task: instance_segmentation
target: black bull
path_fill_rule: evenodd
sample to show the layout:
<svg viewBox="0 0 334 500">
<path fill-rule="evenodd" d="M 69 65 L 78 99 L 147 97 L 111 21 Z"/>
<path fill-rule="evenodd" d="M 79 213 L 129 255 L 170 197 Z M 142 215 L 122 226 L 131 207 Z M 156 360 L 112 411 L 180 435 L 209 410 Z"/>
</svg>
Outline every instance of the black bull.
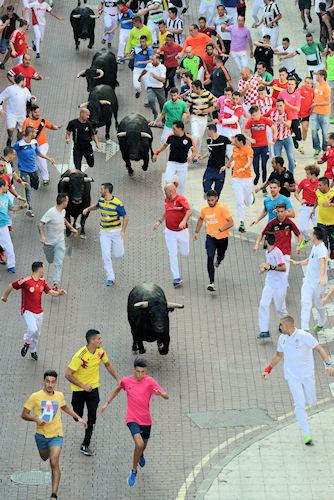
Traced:
<svg viewBox="0 0 334 500">
<path fill-rule="evenodd" d="M 93 10 L 88 7 L 77 7 L 71 12 L 70 17 L 70 21 L 72 26 L 75 43 L 76 50 L 78 50 L 80 43 L 79 38 L 84 40 L 89 39 L 88 49 L 90 49 L 94 46 L 95 36 L 94 32 L 95 28 L 95 19 L 100 16 L 95 15 Z"/>
<path fill-rule="evenodd" d="M 87 81 L 87 91 L 91 92 L 97 85 L 102 84 L 110 85 L 111 87 L 116 88 L 119 84 L 117 80 L 117 73 L 118 69 L 117 65 L 116 58 L 113 52 L 108 49 L 104 48 L 94 54 L 90 68 L 88 68 L 78 73 L 77 78 L 81 77 L 85 77 Z"/>
<path fill-rule="evenodd" d="M 137 354 L 138 350 L 140 354 L 146 353 L 143 342 L 157 342 L 158 350 L 161 355 L 168 354 L 170 341 L 169 328 L 169 314 L 176 308 L 183 308 L 183 305 L 174 303 L 167 303 L 165 295 L 162 289 L 157 284 L 146 284 L 144 283 L 133 288 L 129 294 L 127 308 L 128 320 L 130 325 L 133 338 L 132 351 Z"/>
<path fill-rule="evenodd" d="M 80 236 L 85 239 L 85 223 L 88 215 L 84 216 L 82 212 L 85 208 L 89 207 L 91 203 L 91 183 L 94 180 L 79 170 L 73 169 L 72 170 L 68 170 L 61 175 L 61 178 L 58 184 L 58 193 L 64 193 L 68 195 L 69 201 L 66 211 L 66 220 L 71 223 L 71 218 L 73 218 L 73 223 L 74 227 L 77 219 L 81 214 L 81 218 L 80 222 L 81 226 Z M 66 234 L 69 235 L 70 231 L 66 228 Z"/>
<path fill-rule="evenodd" d="M 131 177 L 134 172 L 131 166 L 131 160 L 136 161 L 144 160 L 142 168 L 145 172 L 148 168 L 149 158 L 149 152 L 153 156 L 152 143 L 153 139 L 152 132 L 148 124 L 148 121 L 141 114 L 130 114 L 122 119 L 117 129 L 117 135 L 122 156 L 129 174 Z"/>
<path fill-rule="evenodd" d="M 104 126 L 106 127 L 106 132 L 105 137 L 107 141 L 110 137 L 110 130 L 112 118 L 114 114 L 116 129 L 118 125 L 117 117 L 118 111 L 118 101 L 114 89 L 108 85 L 99 85 L 90 92 L 87 102 L 81 104 L 80 107 L 87 107 L 90 112 L 90 121 L 94 129 L 100 128 Z"/>
</svg>

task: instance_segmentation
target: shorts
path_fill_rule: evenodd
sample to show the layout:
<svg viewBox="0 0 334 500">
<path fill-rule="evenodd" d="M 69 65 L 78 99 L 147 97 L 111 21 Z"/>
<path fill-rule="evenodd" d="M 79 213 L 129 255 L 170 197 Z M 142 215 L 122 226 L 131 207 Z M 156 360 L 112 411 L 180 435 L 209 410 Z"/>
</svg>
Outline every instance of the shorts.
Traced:
<svg viewBox="0 0 334 500">
<path fill-rule="evenodd" d="M 310 120 L 310 116 L 306 116 L 308 117 L 304 117 L 299 119 L 301 123 L 302 122 L 306 122 L 305 121 L 309 122 Z"/>
<path fill-rule="evenodd" d="M 151 425 L 142 425 L 135 422 L 127 422 L 127 425 L 132 435 L 133 436 L 137 434 L 141 434 L 141 435 L 144 440 L 148 440 L 150 437 L 151 429 Z"/>
<path fill-rule="evenodd" d="M 24 116 L 17 116 L 8 112 L 6 112 L 6 123 L 7 129 L 13 129 L 17 128 L 20 132 L 22 130 L 23 126 L 23 122 L 24 122 L 26 118 L 25 114 Z"/>
<path fill-rule="evenodd" d="M 42 451 L 46 451 L 47 450 L 51 447 L 58 447 L 62 448 L 63 442 L 63 437 L 61 436 L 57 436 L 49 438 L 48 438 L 41 434 L 36 433 L 35 435 L 35 439 L 38 450 Z"/>
<path fill-rule="evenodd" d="M 310 10 L 311 8 L 311 0 L 298 0 L 298 4 L 300 12 L 301 11 L 306 10 Z"/>
</svg>

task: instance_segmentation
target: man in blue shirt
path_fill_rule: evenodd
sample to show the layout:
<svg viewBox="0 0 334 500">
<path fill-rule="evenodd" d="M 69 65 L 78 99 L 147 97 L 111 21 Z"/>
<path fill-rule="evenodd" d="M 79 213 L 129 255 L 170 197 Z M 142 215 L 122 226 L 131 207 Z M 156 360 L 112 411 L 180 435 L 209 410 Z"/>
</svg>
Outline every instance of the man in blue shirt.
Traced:
<svg viewBox="0 0 334 500">
<path fill-rule="evenodd" d="M 140 45 L 135 47 L 132 51 L 131 54 L 134 59 L 133 76 L 133 85 L 136 91 L 135 97 L 139 98 L 141 91 L 141 82 L 139 78 L 142 72 L 145 68 L 151 57 L 154 53 L 153 49 L 147 45 L 147 38 L 144 34 L 140 38 Z M 141 80 L 146 88 L 146 81 L 144 76 Z"/>
<path fill-rule="evenodd" d="M 119 12 L 118 17 L 118 22 L 117 26 L 110 31 L 115 31 L 118 27 L 120 28 L 119 35 L 119 42 L 117 56 L 117 63 L 124 63 L 124 53 L 126 44 L 128 40 L 130 34 L 130 30 L 133 28 L 133 24 L 132 19 L 135 15 L 133 11 L 127 7 L 124 0 L 117 0 L 117 7 Z"/>
<path fill-rule="evenodd" d="M 53 165 L 55 164 L 55 160 L 42 153 L 35 138 L 36 136 L 36 130 L 30 126 L 26 128 L 23 138 L 15 143 L 13 146 L 17 154 L 18 162 L 18 167 L 21 177 L 24 182 L 28 183 L 25 187 L 26 200 L 28 204 L 27 216 L 34 217 L 34 214 L 32 210 L 32 202 L 30 192 L 30 188 L 37 190 L 39 185 L 39 180 L 36 162 L 36 155 L 47 160 Z"/>
<path fill-rule="evenodd" d="M 295 218 L 295 213 L 290 199 L 280 194 L 280 184 L 278 180 L 275 179 L 270 182 L 269 186 L 270 192 L 270 197 L 264 199 L 264 207 L 261 213 L 257 219 L 253 221 L 251 225 L 255 225 L 261 220 L 268 214 L 268 222 L 276 217 L 277 215 L 275 211 L 278 203 L 283 202 L 285 203 L 287 208 L 286 212 L 286 216 L 290 218 Z"/>
</svg>

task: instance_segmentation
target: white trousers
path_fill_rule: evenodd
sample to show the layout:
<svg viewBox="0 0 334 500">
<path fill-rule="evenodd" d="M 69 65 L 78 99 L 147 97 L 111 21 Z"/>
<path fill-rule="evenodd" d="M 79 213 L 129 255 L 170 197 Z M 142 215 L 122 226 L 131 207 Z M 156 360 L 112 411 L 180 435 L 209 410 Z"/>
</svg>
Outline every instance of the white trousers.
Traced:
<svg viewBox="0 0 334 500">
<path fill-rule="evenodd" d="M 1 227 L 0 228 L 0 245 L 5 251 L 7 259 L 7 268 L 11 268 L 15 267 L 15 256 L 14 249 L 10 234 L 8 227 L 9 226 L 3 226 Z"/>
<path fill-rule="evenodd" d="M 242 50 L 244 51 L 231 51 L 231 54 L 232 58 L 238 69 L 240 71 L 244 68 L 248 68 L 249 66 L 249 61 L 248 57 L 247 50 Z"/>
<path fill-rule="evenodd" d="M 166 184 L 173 183 L 175 180 L 175 176 L 177 176 L 179 184 L 177 191 L 180 194 L 184 195 L 185 193 L 186 180 L 188 168 L 188 163 L 180 163 L 172 161 L 168 161 L 167 164 L 165 174 L 165 180 Z"/>
<path fill-rule="evenodd" d="M 49 173 L 47 164 L 47 160 L 38 156 L 36 156 L 36 164 L 43 181 L 48 181 L 49 179 Z M 45 142 L 45 144 L 39 146 L 39 148 L 43 154 L 47 155 L 47 153 L 49 148 L 49 144 Z"/>
<path fill-rule="evenodd" d="M 312 405 L 316 405 L 316 393 L 315 380 L 314 376 L 313 376 L 298 380 L 290 377 L 287 381 L 294 402 L 295 414 L 299 425 L 304 436 L 309 435 L 309 428 L 307 418 L 307 413 L 305 407 L 306 404 Z"/>
<path fill-rule="evenodd" d="M 195 142 L 198 154 L 200 152 L 202 143 L 203 137 L 206 131 L 207 123 L 207 117 L 204 117 L 192 115 L 190 117 L 191 130 L 191 134 Z"/>
<path fill-rule="evenodd" d="M 39 338 L 41 331 L 43 319 L 43 313 L 37 314 L 27 310 L 23 313 L 23 317 L 26 323 L 27 330 L 24 336 L 24 341 L 29 344 L 31 353 L 36 352 Z"/>
<path fill-rule="evenodd" d="M 205 0 L 201 0 L 198 12 L 198 16 L 202 16 L 206 17 L 206 25 L 208 26 L 212 26 L 213 24 L 213 20 L 215 16 L 216 12 L 216 2 L 214 1 L 210 3 L 209 3 Z"/>
<path fill-rule="evenodd" d="M 150 20 L 147 21 L 147 26 L 152 32 L 152 43 L 156 43 L 158 40 L 159 28 L 158 24 L 155 23 Z"/>
<path fill-rule="evenodd" d="M 269 35 L 270 35 L 270 44 L 274 49 L 277 45 L 279 34 L 279 27 L 277 26 L 270 28 L 264 25 L 262 27 L 262 36 Z"/>
<path fill-rule="evenodd" d="M 133 85 L 135 90 L 139 92 L 143 91 L 142 90 L 142 84 L 143 84 L 145 91 L 146 89 L 146 80 L 145 75 L 144 75 L 139 83 L 138 79 L 144 68 L 136 68 L 136 66 L 133 70 Z"/>
<path fill-rule="evenodd" d="M 309 230 L 310 216 L 311 211 L 314 210 L 312 206 L 301 205 L 300 207 L 298 221 L 298 226 L 305 240 L 308 241 L 312 238 L 311 237 Z M 314 228 L 317 224 L 317 210 L 314 215 L 311 217 L 311 221 Z"/>
<path fill-rule="evenodd" d="M 178 257 L 178 252 L 182 256 L 189 256 L 189 229 L 187 228 L 180 231 L 172 231 L 165 227 L 165 239 L 169 255 L 170 265 L 170 269 L 174 280 L 181 277 L 179 268 Z"/>
<path fill-rule="evenodd" d="M 116 258 L 120 258 L 124 256 L 124 243 L 121 237 L 121 229 L 117 229 L 109 231 L 100 230 L 100 242 L 102 258 L 107 280 L 115 281 L 115 274 L 113 268 L 112 261 L 112 257 Z"/>
<path fill-rule="evenodd" d="M 111 15 L 108 13 L 104 13 L 103 19 L 104 23 L 104 32 L 108 31 L 115 27 L 117 23 L 117 16 L 115 15 Z M 103 39 L 108 43 L 112 42 L 115 36 L 115 32 L 111 33 L 113 34 L 104 35 L 106 34 L 103 35 Z"/>
<path fill-rule="evenodd" d="M 120 57 L 124 57 L 124 53 L 125 47 L 129 37 L 130 33 L 131 30 L 125 29 L 120 28 L 119 33 L 119 40 L 117 56 Z"/>
<path fill-rule="evenodd" d="M 321 295 L 322 291 L 319 286 L 319 283 L 312 283 L 304 279 L 301 291 L 301 329 L 305 330 L 309 330 L 309 326 L 310 318 L 312 310 L 312 306 L 316 307 L 317 313 L 317 324 L 320 326 L 324 326 L 326 319 L 326 312 L 325 308 L 321 304 Z"/>
<path fill-rule="evenodd" d="M 173 133 L 173 129 L 168 127 L 164 126 L 160 140 L 160 144 L 162 144 L 167 140 L 168 136 L 172 134 Z"/>
<path fill-rule="evenodd" d="M 265 332 L 269 331 L 270 313 L 270 305 L 273 300 L 277 314 L 280 318 L 288 314 L 285 303 L 285 299 L 287 291 L 287 287 L 278 288 L 273 288 L 269 285 L 265 285 L 263 289 L 258 312 L 258 319 L 260 332 Z"/>
<path fill-rule="evenodd" d="M 29 0 L 22 0 L 23 11 L 22 18 L 27 21 L 30 26 L 31 23 L 31 10 L 28 6 L 29 2 Z"/>
<path fill-rule="evenodd" d="M 232 22 L 232 18 L 233 19 L 233 23 L 231 24 L 237 24 L 237 20 L 238 16 L 237 8 L 235 7 L 225 7 L 225 10 L 228 17 L 229 18 L 230 18 Z"/>
<path fill-rule="evenodd" d="M 245 221 L 245 206 L 248 207 L 251 205 L 253 199 L 252 194 L 253 186 L 253 182 L 252 178 L 232 178 L 232 187 L 236 201 L 237 206 L 237 210 L 239 221 Z"/>
<path fill-rule="evenodd" d="M 40 53 L 40 45 L 42 41 L 43 43 L 45 29 L 45 25 L 43 25 L 35 24 L 34 26 L 33 24 L 34 36 L 34 40 L 36 48 L 36 52 L 39 53 Z"/>
<path fill-rule="evenodd" d="M 264 8 L 264 1 L 262 0 L 255 0 L 253 5 L 252 12 L 252 17 L 255 23 L 259 22 L 258 15 L 259 10 Z"/>
</svg>

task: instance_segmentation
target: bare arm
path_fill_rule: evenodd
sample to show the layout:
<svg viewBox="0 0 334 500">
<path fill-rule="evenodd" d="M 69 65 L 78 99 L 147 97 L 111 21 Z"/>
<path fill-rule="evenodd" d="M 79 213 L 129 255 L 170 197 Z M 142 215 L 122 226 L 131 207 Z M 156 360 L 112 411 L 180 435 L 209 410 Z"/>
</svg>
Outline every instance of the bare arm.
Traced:
<svg viewBox="0 0 334 500">
<path fill-rule="evenodd" d="M 44 230 L 45 226 L 45 223 L 41 221 L 38 224 L 38 229 L 40 236 L 40 242 L 43 243 L 47 243 L 47 238 Z"/>
<path fill-rule="evenodd" d="M 191 216 L 192 212 L 192 210 L 190 209 L 188 210 L 187 210 L 184 217 L 181 221 L 178 227 L 182 229 L 185 228 L 188 221 Z"/>
<path fill-rule="evenodd" d="M 62 406 L 61 409 L 70 416 L 72 417 L 82 425 L 86 428 L 87 426 L 87 422 L 84 420 L 78 415 L 66 404 L 67 405 Z"/>
<path fill-rule="evenodd" d="M 107 370 L 112 376 L 116 381 L 118 384 L 120 381 L 120 377 L 118 373 L 111 363 L 109 361 L 104 365 Z"/>
<path fill-rule="evenodd" d="M 35 416 L 30 413 L 30 412 L 31 411 L 24 407 L 21 414 L 21 418 L 26 421 L 38 423 L 36 424 L 41 425 L 46 422 L 44 421 L 38 417 Z"/>
<path fill-rule="evenodd" d="M 264 370 L 262 376 L 266 381 L 269 375 L 269 374 L 274 367 L 281 361 L 283 357 L 283 353 L 277 351 L 270 363 Z"/>
<path fill-rule="evenodd" d="M 267 211 L 264 209 L 263 209 L 258 218 L 251 223 L 251 225 L 255 225 L 259 222 L 267 215 Z"/>
<path fill-rule="evenodd" d="M 8 297 L 12 291 L 13 289 L 12 285 L 10 283 L 7 288 L 5 290 L 1 298 L 1 299 L 3 302 L 7 302 L 8 298 Z"/>
<path fill-rule="evenodd" d="M 198 239 L 198 235 L 202 227 L 204 221 L 205 220 L 199 217 L 197 222 L 194 236 L 194 240 L 197 240 Z"/>
<path fill-rule="evenodd" d="M 118 386 L 112 391 L 109 397 L 106 402 L 105 402 L 101 408 L 100 412 L 101 416 L 107 408 L 110 403 L 114 400 L 122 389 L 120 386 Z"/>
<path fill-rule="evenodd" d="M 98 210 L 99 207 L 95 204 L 92 205 L 84 209 L 82 213 L 83 215 L 87 215 L 89 212 Z"/>
</svg>

